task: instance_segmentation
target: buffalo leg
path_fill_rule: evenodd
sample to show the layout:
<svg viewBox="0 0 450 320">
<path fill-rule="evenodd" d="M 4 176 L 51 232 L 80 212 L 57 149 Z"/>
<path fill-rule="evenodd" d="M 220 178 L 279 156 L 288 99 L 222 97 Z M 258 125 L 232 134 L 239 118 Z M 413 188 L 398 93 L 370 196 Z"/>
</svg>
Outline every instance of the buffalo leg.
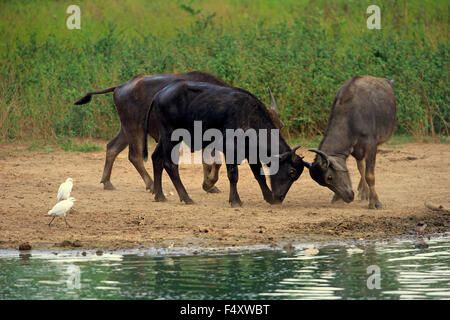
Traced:
<svg viewBox="0 0 450 320">
<path fill-rule="evenodd" d="M 174 163 L 170 160 L 165 159 L 164 163 L 164 167 L 170 178 L 176 189 L 180 199 L 180 201 L 184 201 L 187 204 L 193 204 L 194 202 L 189 196 L 181 181 L 179 174 L 179 170 L 178 166 L 179 165 Z"/>
<path fill-rule="evenodd" d="M 116 136 L 107 144 L 106 157 L 105 164 L 101 181 L 104 185 L 104 190 L 113 190 L 115 189 L 110 180 L 113 164 L 118 154 L 125 149 L 128 144 L 126 137 L 121 128 Z"/>
<path fill-rule="evenodd" d="M 242 203 L 239 196 L 237 191 L 238 173 L 238 168 L 236 164 L 228 164 L 226 165 L 228 178 L 230 182 L 230 187 L 229 202 L 233 208 L 234 207 L 242 206 Z"/>
<path fill-rule="evenodd" d="M 164 164 L 164 160 L 163 155 L 164 157 L 161 141 L 160 141 L 154 151 L 152 155 L 152 159 L 154 175 L 154 187 L 155 201 L 160 202 L 166 201 L 166 199 L 163 193 L 162 186 L 162 173 Z"/>
<path fill-rule="evenodd" d="M 271 190 L 268 188 L 265 175 L 261 175 L 262 164 L 259 162 L 255 164 L 250 164 L 250 167 L 255 178 L 258 182 L 262 192 L 265 201 L 271 204 L 273 203 L 273 196 Z"/>
<path fill-rule="evenodd" d="M 367 155 L 366 160 L 366 169 L 365 176 L 369 189 L 369 209 L 380 209 L 382 208 L 382 204 L 379 200 L 378 196 L 375 189 L 375 174 L 376 152 L 376 147 L 375 150 L 371 150 Z"/>
<path fill-rule="evenodd" d="M 215 185 L 215 184 L 218 180 L 219 169 L 220 169 L 221 164 L 213 163 L 210 165 L 203 162 L 203 167 L 204 179 L 203 184 L 202 186 L 205 191 L 209 193 L 219 193 L 220 191 Z"/>
<path fill-rule="evenodd" d="M 364 159 L 360 159 L 362 160 L 357 160 L 357 166 L 360 173 L 361 177 L 358 187 L 358 193 L 360 200 L 368 200 L 369 198 L 369 189 L 368 185 L 366 181 L 366 176 L 365 170 L 366 172 L 366 167 Z"/>
<path fill-rule="evenodd" d="M 129 146 L 129 159 L 141 176 L 144 181 L 147 190 L 153 191 L 153 181 L 145 168 L 143 158 L 143 144 L 141 138 L 136 138 Z"/>
</svg>

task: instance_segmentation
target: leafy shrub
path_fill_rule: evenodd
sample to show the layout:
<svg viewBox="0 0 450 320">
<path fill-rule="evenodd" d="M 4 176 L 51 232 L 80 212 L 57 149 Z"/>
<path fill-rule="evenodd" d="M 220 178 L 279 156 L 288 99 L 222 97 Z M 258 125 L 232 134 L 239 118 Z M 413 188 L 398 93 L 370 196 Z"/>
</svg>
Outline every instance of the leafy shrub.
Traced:
<svg viewBox="0 0 450 320">
<path fill-rule="evenodd" d="M 369 30 L 365 28 L 365 10 L 368 4 L 363 1 L 315 1 L 314 5 L 299 1 L 274 2 L 267 0 L 258 2 L 244 1 L 236 5 L 237 23 L 230 23 L 210 9 L 198 8 L 202 5 L 211 8 L 212 4 L 192 2 L 159 8 L 162 19 L 166 13 L 187 21 L 183 26 L 163 25 L 172 28 L 171 33 L 164 36 L 152 31 L 152 23 L 157 27 L 158 21 L 152 20 L 142 28 L 133 28 L 134 20 L 126 21 L 129 28 L 119 28 L 113 19 L 105 19 L 100 33 L 87 27 L 78 31 L 69 31 L 56 28 L 47 33 L 38 29 L 9 40 L 0 49 L 0 109 L 1 139 L 9 139 L 33 137 L 49 138 L 73 136 L 111 138 L 120 126 L 111 95 L 95 97 L 91 103 L 74 107 L 73 102 L 89 91 L 123 83 L 136 74 L 153 74 L 202 70 L 209 71 L 233 85 L 249 90 L 269 104 L 266 88 L 270 86 L 276 97 L 281 110 L 281 118 L 286 126 L 285 134 L 291 135 L 314 136 L 322 133 L 327 123 L 329 108 L 340 85 L 353 76 L 366 74 L 393 79 L 398 107 L 397 133 L 420 136 L 449 133 L 449 42 L 444 30 L 448 30 L 445 1 L 382 1 L 382 30 Z M 24 21 L 22 10 L 13 10 L 4 4 L 15 17 Z M 31 9 L 34 4 L 20 3 L 17 8 Z M 124 7 L 111 5 L 112 12 L 120 13 Z M 145 5 L 139 1 L 132 3 L 144 11 Z M 56 3 L 51 5 L 59 8 L 62 4 Z M 269 16 L 281 17 L 274 21 Z"/>
</svg>

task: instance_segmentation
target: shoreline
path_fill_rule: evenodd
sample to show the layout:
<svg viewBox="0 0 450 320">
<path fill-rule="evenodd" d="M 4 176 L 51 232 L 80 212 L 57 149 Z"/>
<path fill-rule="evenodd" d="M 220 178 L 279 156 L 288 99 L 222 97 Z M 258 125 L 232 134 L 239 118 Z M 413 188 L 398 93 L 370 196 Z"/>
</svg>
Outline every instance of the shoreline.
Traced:
<svg viewBox="0 0 450 320">
<path fill-rule="evenodd" d="M 30 250 L 20 250 L 16 248 L 0 248 L 0 257 L 22 255 L 44 255 L 48 254 L 57 255 L 61 254 L 72 256 L 83 256 L 92 255 L 101 256 L 110 254 L 127 255 L 164 256 L 183 256 L 225 254 L 236 254 L 249 253 L 263 251 L 298 251 L 313 248 L 319 248 L 333 246 L 362 247 L 383 243 L 398 242 L 406 242 L 417 243 L 418 237 L 409 235 L 403 235 L 380 239 L 335 239 L 308 241 L 289 241 L 281 243 L 222 246 L 175 246 L 171 247 L 163 246 L 151 246 L 128 248 L 112 249 L 104 247 L 93 247 L 89 246 L 83 247 L 66 247 L 52 246 L 47 244 L 37 245 Z M 427 234 L 423 238 L 426 243 L 433 240 L 450 237 L 450 232 Z"/>
<path fill-rule="evenodd" d="M 226 239 L 208 236 L 208 229 L 199 229 L 194 237 L 158 239 L 150 241 L 104 240 L 81 240 L 77 237 L 68 237 L 58 242 L 40 241 L 16 241 L 8 242 L 0 240 L 0 250 L 18 250 L 22 244 L 30 244 L 33 250 L 58 250 L 62 251 L 75 250 L 81 251 L 88 250 L 118 251 L 123 250 L 156 250 L 176 248 L 197 248 L 201 250 L 221 250 L 226 248 L 255 247 L 280 248 L 287 244 L 304 243 L 375 242 L 409 238 L 415 239 L 415 233 L 413 228 L 406 230 L 404 225 L 413 226 L 419 222 L 427 221 L 427 231 L 424 236 L 441 236 L 450 233 L 450 221 L 448 215 L 440 213 L 431 215 L 413 215 L 401 218 L 397 218 L 393 221 L 385 221 L 381 218 L 366 216 L 359 217 L 358 222 L 353 219 L 344 219 L 337 223 L 329 222 L 311 223 L 307 225 L 308 234 L 302 234 L 295 237 L 290 233 L 274 235 L 275 234 L 262 235 L 256 239 L 250 239 L 231 235 Z M 387 225 L 393 232 L 381 230 Z M 346 228 L 352 228 L 358 231 L 351 231 Z M 62 223 L 59 228 L 66 228 Z M 401 230 L 406 232 L 397 232 Z"/>
<path fill-rule="evenodd" d="M 306 171 L 293 185 L 282 205 L 269 205 L 264 201 L 248 164 L 239 165 L 238 191 L 244 204 L 241 208 L 231 208 L 228 203 L 229 184 L 224 166 L 220 169 L 217 187 L 222 191 L 217 194 L 206 194 L 202 188 L 202 165 L 180 165 L 180 175 L 195 205 L 181 204 L 169 178 L 164 172 L 163 187 L 167 195 L 167 202 L 154 202 L 154 196 L 146 191 L 140 176 L 128 159 L 126 150 L 117 156 L 112 175 L 112 182 L 117 190 L 103 190 L 100 179 L 104 164 L 105 152 L 71 153 L 60 151 L 47 152 L 39 150 L 10 153 L 11 145 L 0 144 L 0 249 L 18 249 L 19 245 L 27 242 L 35 249 L 120 250 L 154 248 L 187 247 L 218 248 L 257 245 L 282 246 L 290 242 L 345 241 L 386 239 L 414 234 L 419 222 L 427 223 L 425 234 L 450 232 L 450 219 L 447 211 L 435 211 L 425 206 L 425 202 L 450 209 L 450 144 L 408 143 L 398 146 L 382 146 L 377 156 L 376 185 L 383 206 L 382 210 L 369 210 L 367 201 L 356 200 L 349 204 L 341 203 L 331 204 L 332 192 L 314 182 Z M 56 218 L 51 227 L 47 226 L 51 218 L 46 213 L 55 204 L 58 187 L 68 177 L 75 178 L 75 183 L 71 195 L 77 199 L 73 211 L 66 216 L 71 228 L 67 228 L 62 217 Z M 354 188 L 358 185 L 359 175 L 355 161 L 350 158 L 347 162 Z M 303 149 L 299 149 L 308 162 L 315 156 Z M 146 162 L 148 172 L 152 172 L 151 162 Z"/>
</svg>

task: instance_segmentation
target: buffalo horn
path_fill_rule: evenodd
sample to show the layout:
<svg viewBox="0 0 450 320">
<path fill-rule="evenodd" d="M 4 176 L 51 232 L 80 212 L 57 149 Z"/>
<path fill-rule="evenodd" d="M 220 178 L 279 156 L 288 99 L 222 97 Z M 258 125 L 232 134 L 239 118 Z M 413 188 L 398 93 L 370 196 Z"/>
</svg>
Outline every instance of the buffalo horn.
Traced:
<svg viewBox="0 0 450 320">
<path fill-rule="evenodd" d="M 273 96 L 273 95 L 270 88 L 268 86 L 268 91 L 271 101 L 271 109 L 275 111 L 276 113 L 277 115 L 278 113 L 278 107 L 274 97 Z"/>
<path fill-rule="evenodd" d="M 292 161 L 294 162 L 298 161 L 297 162 L 299 161 L 298 158 L 302 159 L 302 157 L 300 157 L 297 155 L 296 154 L 296 150 L 302 147 L 299 145 L 295 147 L 294 146 L 294 150 L 293 148 L 291 152 L 292 154 Z"/>
<path fill-rule="evenodd" d="M 302 159 L 303 165 L 309 169 L 311 168 L 312 164 L 308 162 L 303 160 L 303 156 Z"/>
<path fill-rule="evenodd" d="M 329 161 L 328 157 L 325 153 L 320 150 L 314 149 L 309 149 L 309 151 L 316 153 L 325 161 L 326 161 L 327 165 L 328 168 L 329 165 Z"/>
</svg>

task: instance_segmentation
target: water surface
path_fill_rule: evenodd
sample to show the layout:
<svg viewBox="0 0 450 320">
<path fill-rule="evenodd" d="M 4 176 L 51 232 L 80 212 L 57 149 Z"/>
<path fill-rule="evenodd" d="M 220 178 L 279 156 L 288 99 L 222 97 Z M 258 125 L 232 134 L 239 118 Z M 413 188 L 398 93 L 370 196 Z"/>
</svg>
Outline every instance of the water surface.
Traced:
<svg viewBox="0 0 450 320">
<path fill-rule="evenodd" d="M 4 251 L 0 253 L 0 299 L 450 299 L 450 236 L 427 240 L 429 247 L 424 249 L 416 249 L 412 240 L 392 241 L 383 243 L 350 245 L 346 244 L 322 245 L 310 250 L 307 245 L 298 245 L 288 252 L 279 250 L 266 250 L 235 253 L 190 255 L 158 254 L 136 251 L 132 253 L 98 255 L 90 251 L 84 256 L 79 252 L 32 252 L 20 255 L 18 251 Z M 375 275 L 367 270 L 371 266 L 380 270 L 378 289 L 376 278 L 372 277 L 368 284 L 368 278 Z"/>
</svg>

